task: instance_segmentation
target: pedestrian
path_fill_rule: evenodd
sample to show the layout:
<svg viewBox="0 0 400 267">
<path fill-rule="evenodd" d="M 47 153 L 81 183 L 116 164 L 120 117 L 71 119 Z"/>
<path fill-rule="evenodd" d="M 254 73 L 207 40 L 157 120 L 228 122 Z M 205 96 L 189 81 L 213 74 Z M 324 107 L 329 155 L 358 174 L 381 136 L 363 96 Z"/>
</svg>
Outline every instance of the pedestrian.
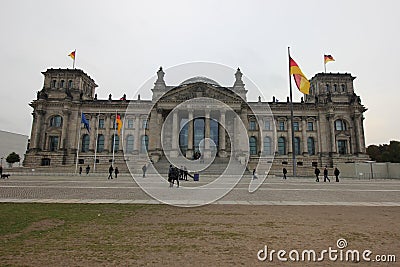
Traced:
<svg viewBox="0 0 400 267">
<path fill-rule="evenodd" d="M 109 174 L 108 179 L 113 179 L 112 174 L 114 170 L 113 166 L 111 165 L 110 164 L 109 170 Z"/>
<path fill-rule="evenodd" d="M 86 168 L 86 175 L 88 175 L 90 171 L 90 167 L 89 164 Z"/>
<path fill-rule="evenodd" d="M 179 171 L 178 167 L 175 167 L 173 171 L 173 183 L 172 181 L 173 185 L 175 180 L 177 181 L 177 186 L 179 189 L 179 181 L 180 169 Z"/>
<path fill-rule="evenodd" d="M 79 175 L 83 174 L 82 173 L 82 166 L 80 166 L 79 171 Z"/>
<path fill-rule="evenodd" d="M 254 179 L 258 179 L 257 175 L 256 174 L 256 169 L 253 169 L 252 178 Z"/>
<path fill-rule="evenodd" d="M 115 167 L 115 171 L 114 171 L 115 173 L 115 177 L 116 179 L 119 173 L 118 167 Z"/>
<path fill-rule="evenodd" d="M 188 181 L 188 171 L 185 165 L 184 168 L 184 177 L 185 181 Z"/>
<path fill-rule="evenodd" d="M 2 177 L 3 172 L 3 168 L 0 164 L 0 177 Z"/>
<path fill-rule="evenodd" d="M 324 181 L 325 183 L 327 179 L 330 183 L 330 180 L 328 176 L 328 171 L 327 166 L 325 166 L 324 171 Z"/>
<path fill-rule="evenodd" d="M 143 176 L 144 179 L 146 176 L 146 174 L 147 168 L 145 164 L 142 168 Z"/>
<path fill-rule="evenodd" d="M 287 179 L 286 175 L 287 173 L 287 169 L 285 168 L 283 168 L 283 179 Z"/>
<path fill-rule="evenodd" d="M 183 180 L 184 178 L 183 170 L 183 166 L 181 166 L 179 170 L 179 180 Z"/>
<path fill-rule="evenodd" d="M 170 187 L 173 187 L 173 179 L 174 171 L 172 165 L 169 166 L 168 177 L 168 181 L 170 184 L 169 188 Z"/>
<path fill-rule="evenodd" d="M 336 167 L 334 171 L 334 174 L 336 178 L 336 182 L 339 182 L 339 177 L 338 179 L 340 172 L 337 167 Z"/>
<path fill-rule="evenodd" d="M 316 167 L 314 172 L 316 176 L 316 182 L 319 182 L 319 177 L 320 171 L 318 167 Z"/>
</svg>

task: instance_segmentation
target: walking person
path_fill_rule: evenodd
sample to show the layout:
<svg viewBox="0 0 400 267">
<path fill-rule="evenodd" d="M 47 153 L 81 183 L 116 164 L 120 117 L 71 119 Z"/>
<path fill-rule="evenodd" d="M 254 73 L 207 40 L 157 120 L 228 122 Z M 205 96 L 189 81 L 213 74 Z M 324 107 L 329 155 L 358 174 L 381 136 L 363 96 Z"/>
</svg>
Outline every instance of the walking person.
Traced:
<svg viewBox="0 0 400 267">
<path fill-rule="evenodd" d="M 113 165 L 110 165 L 109 170 L 109 174 L 108 179 L 113 179 L 112 174 L 114 170 L 115 169 L 111 166 Z"/>
<path fill-rule="evenodd" d="M 88 175 L 90 171 L 90 167 L 89 164 L 86 168 L 86 175 Z"/>
<path fill-rule="evenodd" d="M 253 170 L 252 176 L 253 180 L 255 179 L 259 179 L 258 178 L 256 174 L 256 169 L 253 169 Z"/>
<path fill-rule="evenodd" d="M 146 174 L 147 168 L 145 164 L 142 168 L 143 176 L 144 179 L 146 176 Z"/>
<path fill-rule="evenodd" d="M 330 180 L 328 176 L 328 171 L 327 166 L 325 166 L 324 171 L 324 181 L 325 183 L 327 179 L 330 183 Z"/>
<path fill-rule="evenodd" d="M 340 172 L 337 167 L 335 167 L 334 172 L 334 174 L 336 178 L 336 182 L 339 182 L 339 177 L 338 179 Z"/>
<path fill-rule="evenodd" d="M 177 188 L 179 188 L 179 181 L 180 171 L 177 166 L 176 168 L 175 166 L 173 173 L 174 173 L 173 178 L 173 183 L 172 181 L 173 185 L 175 180 L 177 181 Z"/>
<path fill-rule="evenodd" d="M 169 187 L 173 187 L 173 179 L 174 171 L 172 165 L 169 166 L 168 177 L 168 182 L 170 183 Z"/>
<path fill-rule="evenodd" d="M 283 179 L 287 179 L 286 173 L 287 175 L 287 169 L 285 168 L 283 168 Z"/>
<path fill-rule="evenodd" d="M 319 182 L 319 177 L 320 171 L 318 167 L 316 167 L 314 172 L 316 176 L 316 182 Z"/>
<path fill-rule="evenodd" d="M 184 168 L 184 177 L 185 181 L 188 181 L 188 171 L 185 165 Z"/>
<path fill-rule="evenodd" d="M 83 174 L 82 173 L 82 166 L 80 166 L 79 171 L 79 175 Z"/>
<path fill-rule="evenodd" d="M 3 168 L 0 164 L 0 177 L 2 177 L 3 172 Z"/>
<path fill-rule="evenodd" d="M 115 172 L 114 170 L 115 176 L 116 179 L 119 173 L 118 167 L 115 167 Z"/>
</svg>

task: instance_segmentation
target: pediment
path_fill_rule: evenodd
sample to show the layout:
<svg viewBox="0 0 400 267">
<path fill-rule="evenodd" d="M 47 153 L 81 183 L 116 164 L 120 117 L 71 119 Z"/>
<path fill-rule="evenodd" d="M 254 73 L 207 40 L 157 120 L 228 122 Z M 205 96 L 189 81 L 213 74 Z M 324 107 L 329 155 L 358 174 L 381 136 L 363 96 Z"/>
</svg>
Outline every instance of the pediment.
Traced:
<svg viewBox="0 0 400 267">
<path fill-rule="evenodd" d="M 225 103 L 239 103 L 243 102 L 243 99 L 231 90 L 225 87 L 218 87 L 202 83 L 189 84 L 191 85 L 179 86 L 174 88 L 169 91 L 160 98 L 158 102 L 178 102 L 178 103 L 197 98 L 206 97 L 218 100 Z"/>
</svg>

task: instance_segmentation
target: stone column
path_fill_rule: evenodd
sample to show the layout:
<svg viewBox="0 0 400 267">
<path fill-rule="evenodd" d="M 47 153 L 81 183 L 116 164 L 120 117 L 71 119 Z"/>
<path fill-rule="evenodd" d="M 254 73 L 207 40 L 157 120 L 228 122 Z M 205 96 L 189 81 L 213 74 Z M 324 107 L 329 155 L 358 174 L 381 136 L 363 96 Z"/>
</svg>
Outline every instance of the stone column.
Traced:
<svg viewBox="0 0 400 267">
<path fill-rule="evenodd" d="M 210 139 L 210 112 L 211 111 L 207 110 L 205 112 L 205 141 L 204 146 L 205 144 L 204 153 L 204 158 L 209 158 L 211 157 L 210 144 L 209 137 Z"/>
<path fill-rule="evenodd" d="M 61 141 L 60 139 L 61 144 L 60 148 L 63 149 L 67 149 L 68 147 L 67 143 L 68 137 L 69 118 L 71 112 L 68 110 L 63 110 L 62 130 L 61 137 Z"/>
<path fill-rule="evenodd" d="M 335 133 L 334 116 L 333 114 L 329 114 L 328 117 L 330 133 L 331 148 L 331 152 L 333 153 L 336 153 L 336 146 Z"/>
<path fill-rule="evenodd" d="M 355 135 L 356 145 L 356 149 L 355 153 L 362 153 L 362 141 L 361 130 L 361 126 L 360 124 L 361 118 L 360 114 L 355 114 L 354 117 Z"/>
<path fill-rule="evenodd" d="M 292 142 L 294 142 L 294 140 L 292 140 L 292 122 L 290 116 L 287 121 L 287 126 L 288 130 L 287 128 L 288 133 L 287 138 L 288 136 L 288 147 L 287 152 L 288 150 L 288 155 L 290 155 L 295 152 L 293 151 L 292 150 Z"/>
<path fill-rule="evenodd" d="M 308 155 L 308 147 L 307 143 L 308 143 L 306 131 L 307 125 L 307 120 L 306 122 L 307 117 L 305 116 L 303 116 L 302 119 L 302 136 L 303 152 L 303 156 L 306 155 Z"/>
<path fill-rule="evenodd" d="M 140 121 L 140 115 L 136 115 L 135 118 L 135 122 L 134 139 L 134 150 L 136 150 L 139 154 L 141 149 L 140 126 L 141 126 Z"/>
<path fill-rule="evenodd" d="M 94 152 L 94 150 L 97 148 L 95 147 L 96 141 L 96 129 L 98 126 L 97 124 L 96 126 L 97 120 L 97 118 L 98 114 L 93 113 L 92 115 L 91 113 L 90 128 L 90 140 L 89 151 Z"/>
<path fill-rule="evenodd" d="M 188 113 L 188 148 L 186 153 L 186 157 L 189 159 L 192 159 L 194 151 L 193 150 L 193 143 L 194 125 L 193 116 L 194 118 L 193 110 L 189 110 Z"/>
<path fill-rule="evenodd" d="M 44 113 L 45 112 L 41 110 L 37 110 L 35 115 L 36 117 L 35 129 L 33 135 L 34 144 L 33 144 L 32 148 L 41 149 L 43 149 L 43 147 L 40 147 L 40 135 L 42 123 Z"/>
<path fill-rule="evenodd" d="M 178 142 L 179 138 L 178 119 L 178 111 L 172 111 L 173 113 L 172 132 L 172 144 L 171 157 L 177 157 L 178 155 Z"/>
<path fill-rule="evenodd" d="M 112 143 L 111 136 L 111 114 L 107 113 L 105 115 L 105 131 L 104 146 L 104 150 L 108 152 L 112 152 L 111 147 Z"/>
<path fill-rule="evenodd" d="M 224 110 L 222 110 L 220 114 L 219 134 L 219 151 L 218 153 L 219 157 L 227 157 L 226 148 L 225 141 L 226 143 L 225 137 L 226 139 L 225 123 L 226 115 L 226 111 Z"/>
<path fill-rule="evenodd" d="M 318 116 L 316 123 L 317 130 L 316 128 L 317 134 L 317 140 L 318 138 L 317 142 L 318 150 L 317 150 L 320 155 L 322 154 L 322 150 L 321 135 L 321 131 L 319 118 Z"/>
</svg>

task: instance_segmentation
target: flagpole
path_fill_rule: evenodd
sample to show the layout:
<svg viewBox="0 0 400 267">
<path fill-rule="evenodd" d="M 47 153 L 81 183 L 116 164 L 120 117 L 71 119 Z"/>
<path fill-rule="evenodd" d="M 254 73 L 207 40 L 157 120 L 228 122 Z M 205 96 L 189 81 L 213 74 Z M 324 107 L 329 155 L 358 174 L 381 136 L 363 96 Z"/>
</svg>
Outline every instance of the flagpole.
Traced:
<svg viewBox="0 0 400 267">
<path fill-rule="evenodd" d="M 323 59 L 324 57 L 324 71 L 326 74 L 326 67 L 325 54 L 324 55 Z"/>
<path fill-rule="evenodd" d="M 82 117 L 82 113 L 84 112 L 81 112 L 80 122 L 78 128 L 79 128 L 78 133 L 78 140 L 77 149 L 76 158 L 75 175 L 76 175 L 78 167 L 79 156 L 80 142 L 81 129 Z"/>
<path fill-rule="evenodd" d="M 293 106 L 292 91 L 292 87 L 290 71 L 290 62 L 289 64 L 289 78 L 290 96 L 290 102 L 291 126 L 290 124 L 291 130 L 292 148 L 292 152 L 293 170 L 293 176 L 296 177 L 296 161 L 295 144 L 294 133 L 294 129 L 293 116 L 294 118 L 293 111 Z M 288 51 L 289 63 L 290 61 L 290 47 L 288 47 Z"/>
<path fill-rule="evenodd" d="M 115 114 L 114 127 L 113 143 L 112 160 L 112 165 L 114 168 L 114 164 L 115 150 L 115 141 L 116 127 L 117 115 L 117 111 L 115 112 L 116 116 Z"/>
<path fill-rule="evenodd" d="M 97 152 L 98 138 L 98 134 L 99 122 L 100 110 L 98 113 L 97 120 L 96 133 L 95 140 L 94 157 L 94 163 L 93 172 L 95 172 L 96 168 L 96 160 Z"/>
</svg>

